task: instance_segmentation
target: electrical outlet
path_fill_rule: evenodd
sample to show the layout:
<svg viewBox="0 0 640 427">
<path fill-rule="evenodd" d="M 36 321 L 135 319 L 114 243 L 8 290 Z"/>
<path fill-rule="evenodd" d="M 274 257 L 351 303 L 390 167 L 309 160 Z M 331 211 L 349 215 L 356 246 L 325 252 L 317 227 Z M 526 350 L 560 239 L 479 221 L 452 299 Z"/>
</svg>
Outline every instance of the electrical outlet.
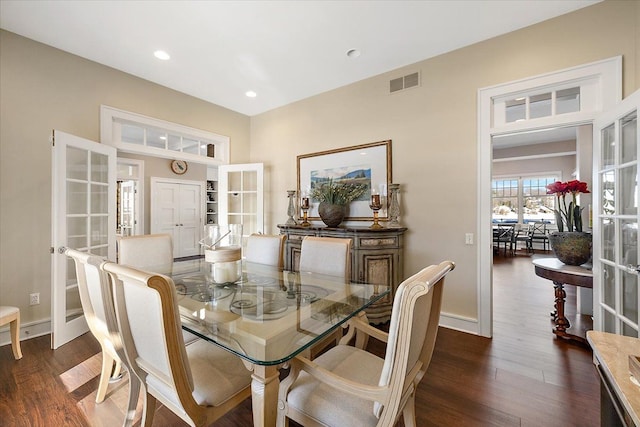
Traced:
<svg viewBox="0 0 640 427">
<path fill-rule="evenodd" d="M 30 305 L 36 305 L 40 304 L 40 294 L 38 293 L 33 293 L 31 294 L 30 295 Z"/>
</svg>

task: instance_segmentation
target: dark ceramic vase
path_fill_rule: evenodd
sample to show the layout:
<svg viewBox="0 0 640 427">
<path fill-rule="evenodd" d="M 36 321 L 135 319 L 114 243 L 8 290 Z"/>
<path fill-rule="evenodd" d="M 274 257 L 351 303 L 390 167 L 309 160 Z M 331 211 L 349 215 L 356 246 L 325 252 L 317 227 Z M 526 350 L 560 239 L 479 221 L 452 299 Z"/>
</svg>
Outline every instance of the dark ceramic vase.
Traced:
<svg viewBox="0 0 640 427">
<path fill-rule="evenodd" d="M 318 207 L 318 212 L 321 219 L 328 227 L 337 227 L 343 221 L 345 214 L 345 206 L 341 205 L 332 204 L 321 202 Z"/>
<path fill-rule="evenodd" d="M 564 264 L 576 266 L 584 264 L 591 259 L 592 247 L 592 237 L 591 233 L 573 231 L 575 232 L 554 232 L 549 235 L 549 239 L 552 250 L 558 259 Z"/>
</svg>

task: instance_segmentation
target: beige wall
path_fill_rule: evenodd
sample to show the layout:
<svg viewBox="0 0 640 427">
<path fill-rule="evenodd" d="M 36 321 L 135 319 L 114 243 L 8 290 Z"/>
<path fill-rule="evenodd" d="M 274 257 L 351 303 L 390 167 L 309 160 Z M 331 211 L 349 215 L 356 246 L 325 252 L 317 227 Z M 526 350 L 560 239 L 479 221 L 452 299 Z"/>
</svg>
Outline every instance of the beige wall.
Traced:
<svg viewBox="0 0 640 427">
<path fill-rule="evenodd" d="M 99 142 L 99 110 L 101 104 L 229 136 L 231 141 L 231 158 L 234 163 L 248 161 L 250 121 L 249 117 L 32 41 L 2 30 L 0 36 L 0 304 L 20 306 L 23 324 L 49 320 L 51 299 L 51 257 L 49 250 L 51 243 L 51 151 L 49 136 L 53 128 Z M 30 292 L 40 292 L 41 305 L 28 306 Z"/>
<path fill-rule="evenodd" d="M 230 136 L 232 162 L 265 162 L 267 231 L 276 232 L 276 224 L 286 221 L 287 190 L 296 188 L 296 155 L 388 139 L 393 139 L 393 181 L 401 184 L 402 222 L 409 227 L 404 274 L 409 275 L 425 265 L 447 258 L 457 261 L 457 268 L 448 280 L 443 309 L 447 314 L 475 320 L 477 313 L 477 247 L 464 245 L 464 232 L 477 233 L 477 89 L 623 54 L 624 93 L 625 97 L 640 86 L 640 8 L 637 1 L 606 1 L 559 18 L 400 69 L 250 118 L 3 31 L 0 34 L 0 303 L 20 306 L 24 323 L 49 319 L 50 311 L 50 269 L 51 201 L 50 192 L 51 158 L 48 137 L 53 128 L 98 141 L 99 137 L 99 108 L 102 104 Z M 419 70 L 423 73 L 421 87 L 392 95 L 387 94 L 389 80 Z M 29 307 L 28 293 L 41 292 L 42 305 Z"/>
<path fill-rule="evenodd" d="M 481 88 L 616 56 L 623 55 L 624 96 L 633 92 L 640 85 L 640 14 L 638 2 L 606 1 L 564 16 L 332 91 L 253 117 L 251 121 L 251 157 L 253 161 L 263 161 L 270 164 L 273 196 L 267 209 L 277 217 L 270 224 L 273 232 L 276 222 L 281 221 L 287 205 L 286 190 L 296 188 L 296 155 L 388 139 L 393 139 L 393 181 L 402 185 L 402 223 L 409 228 L 406 243 L 404 272 L 407 277 L 423 266 L 448 258 L 457 262 L 456 270 L 448 277 L 442 310 L 449 315 L 472 320 L 477 318 L 478 275 L 478 247 L 465 245 L 464 233 L 473 232 L 477 236 L 477 176 L 478 172 L 477 91 Z M 389 96 L 388 81 L 418 70 L 422 72 L 422 86 Z"/>
</svg>

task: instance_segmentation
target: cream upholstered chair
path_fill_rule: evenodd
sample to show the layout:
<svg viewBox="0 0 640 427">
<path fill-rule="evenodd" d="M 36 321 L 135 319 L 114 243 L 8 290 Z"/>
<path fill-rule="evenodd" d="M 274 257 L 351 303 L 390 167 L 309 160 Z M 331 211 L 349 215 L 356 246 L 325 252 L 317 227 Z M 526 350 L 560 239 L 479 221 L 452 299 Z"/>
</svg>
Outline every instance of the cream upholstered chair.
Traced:
<svg viewBox="0 0 640 427">
<path fill-rule="evenodd" d="M 120 344 L 114 343 L 114 337 L 109 330 L 116 327 L 115 315 L 112 305 L 108 305 L 111 300 L 109 279 L 107 275 L 100 270 L 100 265 L 106 261 L 100 257 L 72 249 L 67 249 L 65 254 L 74 260 L 80 298 L 86 321 L 91 332 L 100 344 L 102 352 L 102 366 L 100 379 L 96 396 L 96 402 L 100 403 L 104 400 L 110 378 L 116 379 L 120 376 L 121 364 L 121 359 L 116 348 Z"/>
<path fill-rule="evenodd" d="M 141 235 L 122 237 L 118 243 L 118 263 L 142 269 L 152 269 L 155 273 L 170 274 L 172 270 L 173 258 L 173 244 L 171 234 L 151 234 L 149 235 Z"/>
<path fill-rule="evenodd" d="M 245 260 L 249 262 L 268 265 L 275 266 L 282 270 L 283 266 L 283 247 L 285 235 L 277 235 L 251 234 L 248 238 L 245 250 Z"/>
<path fill-rule="evenodd" d="M 127 360 L 135 374 L 140 379 L 143 390 L 143 425 L 151 425 L 157 400 L 193 427 L 211 424 L 250 395 L 251 375 L 239 358 L 213 344 L 201 339 L 185 346 L 181 330 L 181 324 L 174 283 L 169 277 L 157 275 L 114 263 L 105 263 L 102 268 L 112 277 L 117 321 Z"/>
<path fill-rule="evenodd" d="M 330 275 L 331 276 L 344 277 L 345 281 L 350 281 L 351 273 L 351 247 L 352 243 L 351 239 L 324 237 L 307 236 L 302 240 L 299 264 L 299 271 Z M 337 344 L 342 336 L 342 329 L 339 328 L 331 335 L 314 344 L 309 350 L 308 355 L 312 358 L 331 343 Z"/>
<path fill-rule="evenodd" d="M 302 240 L 299 264 L 299 271 L 316 273 L 342 277 L 349 280 L 351 275 L 351 258 L 350 251 L 352 242 L 351 239 L 324 237 L 307 236 Z"/>
<path fill-rule="evenodd" d="M 385 333 L 358 319 L 351 319 L 349 332 L 337 347 L 330 349 L 313 361 L 300 357 L 292 359 L 290 375 L 280 384 L 278 408 L 278 426 L 285 426 L 287 417 L 303 425 L 352 427 L 373 426 L 393 426 L 402 414 L 405 426 L 415 426 L 415 392 L 429 365 L 435 344 L 445 275 L 454 268 L 453 262 L 446 261 L 428 267 L 406 280 L 398 287 L 394 299 L 389 334 Z M 354 334 L 354 329 L 356 334 L 365 334 L 387 342 L 386 354 L 384 360 L 360 348 L 344 345 Z"/>
<path fill-rule="evenodd" d="M 20 312 L 19 308 L 11 306 L 0 306 L 0 327 L 9 323 L 12 349 L 15 359 L 17 360 L 22 358 L 19 335 L 20 329 Z"/>
</svg>

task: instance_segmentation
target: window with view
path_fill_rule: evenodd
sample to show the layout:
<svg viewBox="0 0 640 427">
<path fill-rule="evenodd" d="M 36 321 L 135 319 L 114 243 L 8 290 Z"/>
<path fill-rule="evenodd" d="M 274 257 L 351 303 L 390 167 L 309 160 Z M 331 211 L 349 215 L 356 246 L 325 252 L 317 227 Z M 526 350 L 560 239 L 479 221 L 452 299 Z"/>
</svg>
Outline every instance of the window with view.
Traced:
<svg viewBox="0 0 640 427">
<path fill-rule="evenodd" d="M 543 176 L 539 177 L 517 177 L 496 179 L 492 180 L 492 223 L 519 223 L 542 222 L 555 224 L 554 210 L 556 201 L 554 195 L 547 195 L 547 185 L 559 180 L 559 176 Z"/>
</svg>

